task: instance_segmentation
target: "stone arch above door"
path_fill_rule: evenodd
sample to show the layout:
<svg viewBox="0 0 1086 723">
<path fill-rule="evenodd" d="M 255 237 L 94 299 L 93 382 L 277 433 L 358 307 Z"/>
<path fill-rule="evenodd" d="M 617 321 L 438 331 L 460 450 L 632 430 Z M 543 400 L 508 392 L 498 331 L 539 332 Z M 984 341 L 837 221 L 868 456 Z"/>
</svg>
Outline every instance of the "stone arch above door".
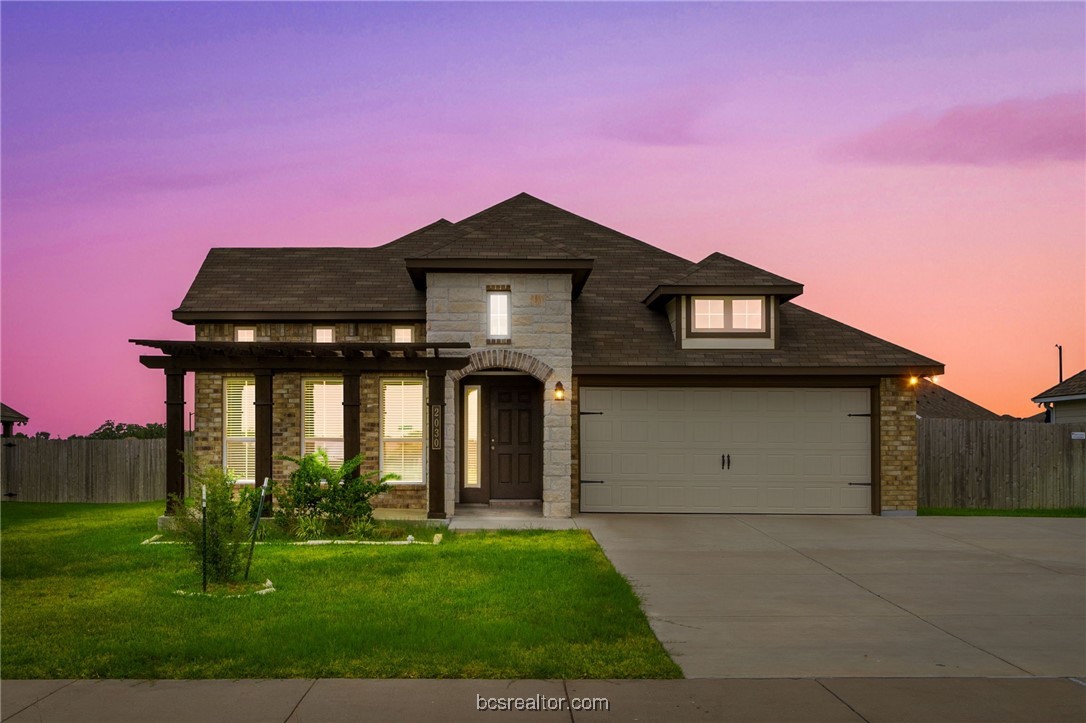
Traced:
<svg viewBox="0 0 1086 723">
<path fill-rule="evenodd" d="M 474 353 L 469 356 L 469 364 L 462 369 L 450 372 L 450 381 L 457 382 L 462 378 L 476 372 L 494 368 L 511 369 L 524 372 L 545 383 L 554 375 L 554 369 L 531 355 L 508 349 L 488 349 Z"/>
</svg>

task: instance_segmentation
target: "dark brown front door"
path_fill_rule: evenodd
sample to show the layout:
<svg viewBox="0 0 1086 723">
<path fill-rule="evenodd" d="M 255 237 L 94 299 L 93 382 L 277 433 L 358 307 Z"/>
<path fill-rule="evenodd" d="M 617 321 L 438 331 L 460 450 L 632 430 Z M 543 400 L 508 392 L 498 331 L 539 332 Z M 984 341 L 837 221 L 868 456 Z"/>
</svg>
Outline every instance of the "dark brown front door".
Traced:
<svg viewBox="0 0 1086 723">
<path fill-rule="evenodd" d="M 495 383 L 491 388 L 489 417 L 490 451 L 487 473 L 490 484 L 491 499 L 539 499 L 541 494 L 540 456 L 537 449 L 541 431 L 536 421 L 537 395 L 533 386 Z"/>
<path fill-rule="evenodd" d="M 468 489 L 461 485 L 461 500 L 465 502 L 486 502 L 492 500 L 542 499 L 542 385 L 531 377 L 509 376 L 471 376 L 464 384 L 479 384 L 481 393 L 481 486 L 476 489 Z"/>
</svg>

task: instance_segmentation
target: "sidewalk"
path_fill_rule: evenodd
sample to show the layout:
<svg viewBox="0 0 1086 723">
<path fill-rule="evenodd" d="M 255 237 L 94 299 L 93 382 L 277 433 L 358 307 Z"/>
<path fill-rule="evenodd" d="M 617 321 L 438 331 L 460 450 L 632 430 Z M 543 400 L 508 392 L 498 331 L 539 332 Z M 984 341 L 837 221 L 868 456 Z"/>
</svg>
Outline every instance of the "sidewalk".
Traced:
<svg viewBox="0 0 1086 723">
<path fill-rule="evenodd" d="M 1005 723 L 1086 720 L 1086 681 L 1064 678 L 828 678 L 824 679 L 745 679 L 512 681 L 478 680 L 355 680 L 351 679 L 143 681 L 113 680 L 90 681 L 14 680 L 0 682 L 0 715 L 3 721 L 132 723 L 331 723 L 363 721 L 649 721 L 708 721 L 754 723 L 830 722 L 909 723 Z M 516 699 L 533 710 L 480 710 L 481 706 L 516 707 Z"/>
</svg>

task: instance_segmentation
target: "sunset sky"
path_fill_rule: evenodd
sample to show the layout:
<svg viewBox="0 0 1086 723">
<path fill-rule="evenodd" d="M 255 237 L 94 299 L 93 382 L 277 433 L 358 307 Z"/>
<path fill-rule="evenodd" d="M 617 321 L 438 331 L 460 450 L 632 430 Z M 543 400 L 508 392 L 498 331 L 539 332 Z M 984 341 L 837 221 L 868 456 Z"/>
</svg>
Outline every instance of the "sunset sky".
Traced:
<svg viewBox="0 0 1086 723">
<path fill-rule="evenodd" d="M 141 367 L 129 337 L 193 339 L 193 328 L 170 320 L 209 248 L 216 246 L 375 246 L 442 217 L 454 221 L 524 191 L 695 261 L 717 250 L 807 285 L 797 303 L 944 362 L 943 385 L 999 413 L 1034 414 L 1030 397 L 1057 382 L 1056 343 L 1063 344 L 1066 376 L 1086 367 L 1086 4 L 906 4 L 4 4 L 2 20 L 0 397 L 32 419 L 25 431 L 87 434 L 106 419 L 141 423 L 164 420 L 164 375 Z"/>
</svg>

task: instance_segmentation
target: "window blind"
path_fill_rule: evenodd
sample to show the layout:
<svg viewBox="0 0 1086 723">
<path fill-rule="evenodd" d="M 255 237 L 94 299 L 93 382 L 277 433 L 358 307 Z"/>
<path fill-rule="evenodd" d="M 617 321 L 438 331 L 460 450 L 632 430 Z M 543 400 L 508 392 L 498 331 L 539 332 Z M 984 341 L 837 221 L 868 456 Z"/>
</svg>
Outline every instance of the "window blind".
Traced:
<svg viewBox="0 0 1086 723">
<path fill-rule="evenodd" d="M 403 483 L 423 483 L 423 473 L 424 394 L 422 380 L 384 380 L 382 385 L 381 436 L 381 473 L 394 473 L 400 476 Z"/>
<path fill-rule="evenodd" d="M 313 453 L 318 449 L 324 449 L 328 454 L 330 464 L 339 465 L 344 461 L 343 426 L 343 384 L 341 379 L 312 379 L 304 381 L 303 420 L 303 454 Z"/>
</svg>

